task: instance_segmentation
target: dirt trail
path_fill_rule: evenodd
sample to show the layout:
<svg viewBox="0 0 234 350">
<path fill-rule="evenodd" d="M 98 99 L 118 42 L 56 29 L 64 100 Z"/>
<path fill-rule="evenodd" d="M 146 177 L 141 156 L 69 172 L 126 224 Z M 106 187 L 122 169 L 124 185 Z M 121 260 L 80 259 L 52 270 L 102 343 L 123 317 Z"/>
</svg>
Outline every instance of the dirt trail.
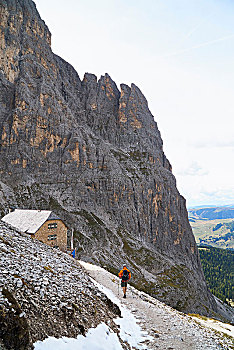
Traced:
<svg viewBox="0 0 234 350">
<path fill-rule="evenodd" d="M 120 301 L 121 305 L 125 306 L 135 317 L 140 327 L 152 337 L 152 340 L 147 340 L 147 349 L 174 350 L 191 350 L 234 349 L 231 339 L 224 337 L 222 333 L 218 333 L 206 327 L 203 327 L 192 318 L 175 310 L 161 302 L 130 286 L 128 288 L 126 300 L 123 298 L 123 294 L 119 284 L 119 279 L 115 276 L 104 269 L 97 266 L 85 263 L 80 261 L 91 277 L 99 283 L 110 290 Z"/>
</svg>

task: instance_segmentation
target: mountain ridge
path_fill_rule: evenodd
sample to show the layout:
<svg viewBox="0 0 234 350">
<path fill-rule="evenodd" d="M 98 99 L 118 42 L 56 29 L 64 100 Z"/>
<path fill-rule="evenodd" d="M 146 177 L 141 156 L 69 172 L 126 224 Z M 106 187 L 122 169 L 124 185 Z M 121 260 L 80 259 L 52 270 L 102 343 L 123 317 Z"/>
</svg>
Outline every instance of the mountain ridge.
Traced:
<svg viewBox="0 0 234 350">
<path fill-rule="evenodd" d="M 230 206 L 210 206 L 212 207 L 207 206 L 196 208 L 192 208 L 188 210 L 189 215 L 189 219 L 205 219 L 209 220 L 220 219 L 230 219 L 234 218 L 234 208 L 231 204 Z"/>
<path fill-rule="evenodd" d="M 72 66 L 51 51 L 51 36 L 49 30 L 38 14 L 35 4 L 30 0 L 12 0 L 10 6 L 8 2 L 0 1 L 2 20 L 0 28 L 1 37 L 0 110 L 1 139 L 0 160 L 2 164 L 0 190 L 1 197 L 0 208 L 2 216 L 9 205 L 27 209 L 52 209 L 67 225 L 70 230 L 74 229 L 75 244 L 80 258 L 84 260 L 107 266 L 109 270 L 116 269 L 124 260 L 135 274 L 135 284 L 139 287 L 179 310 L 209 315 L 217 311 L 217 305 L 206 284 L 193 234 L 189 224 L 185 200 L 176 189 L 176 180 L 172 172 L 171 166 L 164 153 L 162 139 L 156 123 L 150 111 L 145 97 L 136 85 L 121 84 L 121 92 L 107 73 L 98 80 L 94 74 L 86 73 L 82 81 Z"/>
</svg>

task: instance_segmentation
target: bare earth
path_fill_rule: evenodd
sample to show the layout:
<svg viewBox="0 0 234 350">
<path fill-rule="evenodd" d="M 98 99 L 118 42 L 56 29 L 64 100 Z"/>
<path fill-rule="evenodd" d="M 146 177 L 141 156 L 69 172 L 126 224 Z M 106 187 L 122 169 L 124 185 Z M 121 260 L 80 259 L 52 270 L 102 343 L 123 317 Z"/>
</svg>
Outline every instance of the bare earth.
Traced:
<svg viewBox="0 0 234 350">
<path fill-rule="evenodd" d="M 177 350 L 198 350 L 202 349 L 206 350 L 219 349 L 234 349 L 233 339 L 234 331 L 234 327 L 228 324 L 214 321 L 200 321 L 175 310 L 161 302 L 140 291 L 128 285 L 127 298 L 123 299 L 118 277 L 108 272 L 103 268 L 80 261 L 80 262 L 94 280 L 110 290 L 120 301 L 121 305 L 125 306 L 136 318 L 140 327 L 150 335 L 152 340 L 146 340 L 144 349 Z M 215 325 L 216 330 L 212 329 L 212 324 Z"/>
</svg>

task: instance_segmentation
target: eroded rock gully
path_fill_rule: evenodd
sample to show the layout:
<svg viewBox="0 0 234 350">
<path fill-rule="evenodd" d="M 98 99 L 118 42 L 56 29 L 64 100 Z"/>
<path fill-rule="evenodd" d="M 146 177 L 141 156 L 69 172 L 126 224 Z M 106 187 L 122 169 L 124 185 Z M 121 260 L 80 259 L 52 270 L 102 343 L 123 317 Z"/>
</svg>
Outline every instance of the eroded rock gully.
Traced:
<svg viewBox="0 0 234 350">
<path fill-rule="evenodd" d="M 188 219 L 185 200 L 178 192 L 170 164 L 163 151 L 163 143 L 156 123 L 150 111 L 145 97 L 136 85 L 128 86 L 122 83 L 120 92 L 114 82 L 107 73 L 98 80 L 95 75 L 86 73 L 82 81 L 71 65 L 51 51 L 51 34 L 31 0 L 0 0 L 0 50 L 1 60 L 0 83 L 0 163 L 0 208 L 3 215 L 9 205 L 24 208 L 52 210 L 64 220 L 69 228 L 74 228 L 75 242 L 80 258 L 106 266 L 115 273 L 124 260 L 133 272 L 134 284 L 179 310 L 202 313 L 206 315 L 214 314 L 217 310 L 215 301 L 207 287 L 202 270 L 196 245 Z"/>
</svg>

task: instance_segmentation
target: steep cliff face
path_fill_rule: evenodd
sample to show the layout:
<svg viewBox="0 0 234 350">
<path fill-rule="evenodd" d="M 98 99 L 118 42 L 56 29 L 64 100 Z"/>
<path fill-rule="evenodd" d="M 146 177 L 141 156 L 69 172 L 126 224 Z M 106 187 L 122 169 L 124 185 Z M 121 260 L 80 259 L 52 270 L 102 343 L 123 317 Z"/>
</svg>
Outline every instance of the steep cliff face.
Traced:
<svg viewBox="0 0 234 350">
<path fill-rule="evenodd" d="M 72 66 L 53 53 L 50 46 L 51 37 L 47 27 L 40 17 L 33 2 L 29 0 L 16 0 L 6 1 L 0 0 L 1 25 L 0 30 L 1 60 L 0 83 L 0 127 L 1 195 L 0 204 L 3 215 L 5 207 L 10 204 L 23 208 L 52 209 L 65 220 L 68 226 L 75 229 L 76 242 L 80 257 L 106 265 L 111 271 L 117 271 L 124 259 L 133 271 L 133 282 L 138 286 L 181 310 L 209 314 L 216 310 L 216 304 L 205 283 L 195 242 L 188 220 L 184 199 L 178 192 L 170 164 L 163 152 L 163 145 L 159 130 L 148 107 L 147 101 L 137 86 L 121 84 L 121 92 L 107 73 L 98 80 L 94 74 L 85 74 L 82 82 Z"/>
</svg>

